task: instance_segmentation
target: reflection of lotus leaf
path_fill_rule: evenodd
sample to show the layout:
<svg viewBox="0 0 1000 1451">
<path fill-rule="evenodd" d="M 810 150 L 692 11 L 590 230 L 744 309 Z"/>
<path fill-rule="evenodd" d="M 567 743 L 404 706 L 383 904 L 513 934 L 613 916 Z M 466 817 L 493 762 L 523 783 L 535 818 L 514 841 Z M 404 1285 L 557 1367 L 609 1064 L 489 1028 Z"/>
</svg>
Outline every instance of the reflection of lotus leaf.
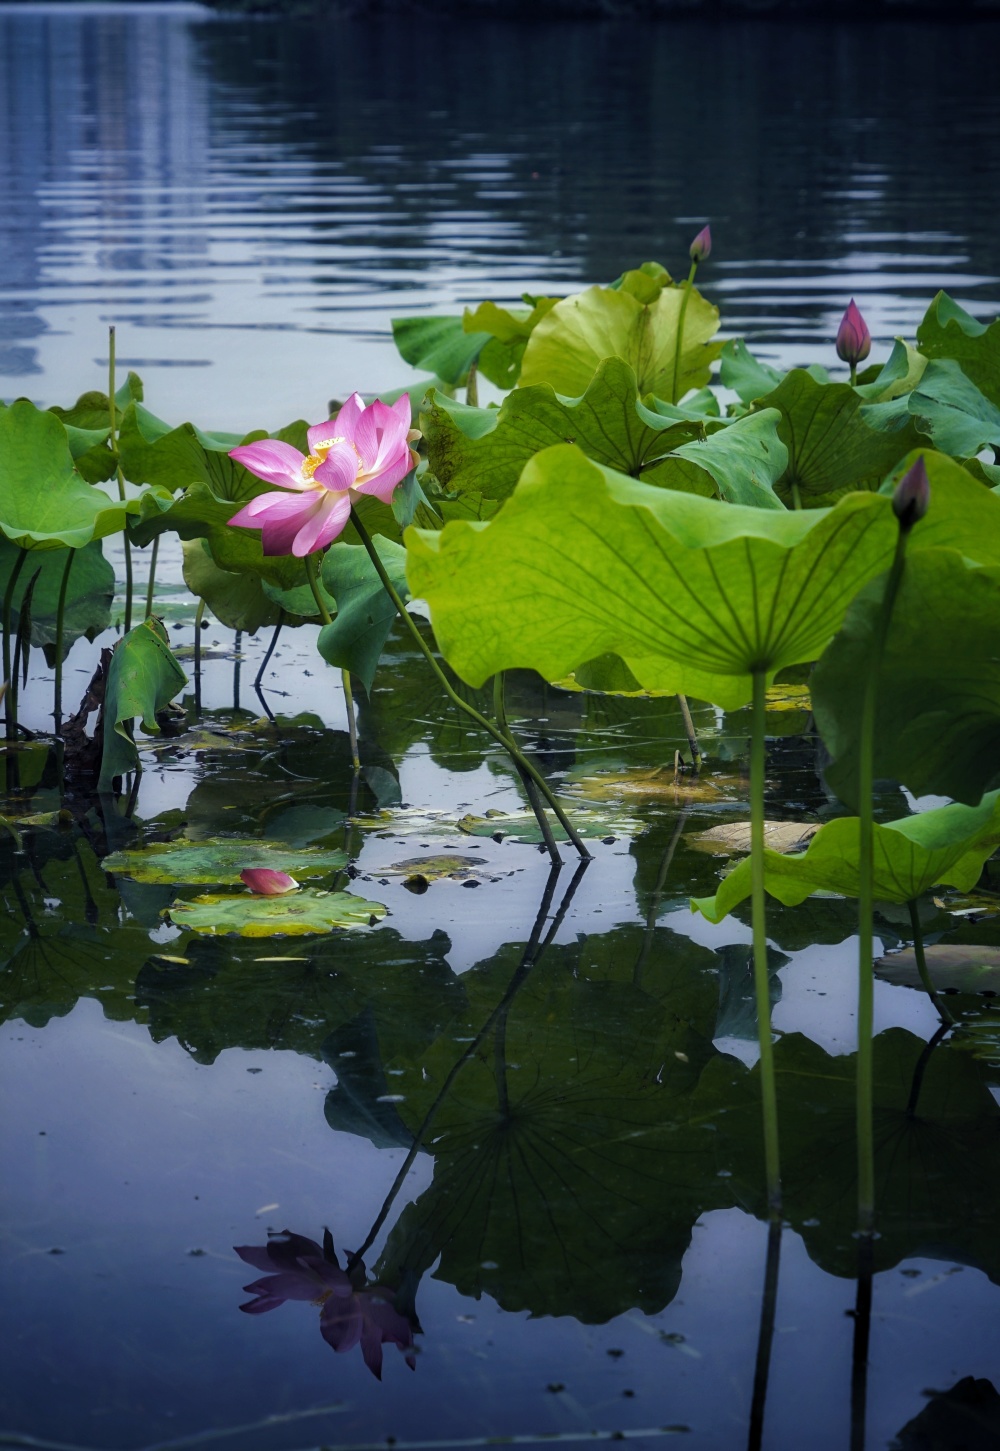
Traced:
<svg viewBox="0 0 1000 1451">
<path fill-rule="evenodd" d="M 168 910 L 169 919 L 178 927 L 209 935 L 233 933 L 246 937 L 262 937 L 324 933 L 336 928 L 361 928 L 370 926 L 385 915 L 385 906 L 345 893 L 329 893 L 309 889 L 278 897 L 264 897 L 211 894 L 173 903 Z"/>
<path fill-rule="evenodd" d="M 167 884 L 177 883 L 239 885 L 241 871 L 250 868 L 268 868 L 300 877 L 324 876 L 342 868 L 347 862 L 346 852 L 338 849 L 326 850 L 314 847 L 295 847 L 282 842 L 249 838 L 211 838 L 194 842 L 155 842 L 143 848 L 118 852 L 105 859 L 101 866 L 104 871 L 127 876 L 139 882 Z"/>
<path fill-rule="evenodd" d="M 926 964 L 934 986 L 938 989 L 972 993 L 987 992 L 994 993 L 1000 990 L 1000 947 L 937 943 L 925 947 Z M 896 984 L 924 990 L 918 970 L 914 951 L 909 949 L 877 959 L 874 969 L 883 980 Z"/>
</svg>

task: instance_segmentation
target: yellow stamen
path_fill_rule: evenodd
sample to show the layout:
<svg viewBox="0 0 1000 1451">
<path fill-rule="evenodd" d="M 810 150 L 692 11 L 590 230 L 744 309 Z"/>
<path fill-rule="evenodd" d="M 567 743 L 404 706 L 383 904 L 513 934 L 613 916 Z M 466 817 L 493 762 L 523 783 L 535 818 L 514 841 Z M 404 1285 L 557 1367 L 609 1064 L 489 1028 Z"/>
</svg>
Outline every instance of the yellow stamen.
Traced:
<svg viewBox="0 0 1000 1451">
<path fill-rule="evenodd" d="M 335 445 L 346 442 L 343 437 L 334 437 L 328 440 L 324 440 L 315 445 L 315 450 L 302 462 L 301 471 L 304 478 L 311 480 L 316 470 L 326 459 L 330 451 Z"/>
</svg>

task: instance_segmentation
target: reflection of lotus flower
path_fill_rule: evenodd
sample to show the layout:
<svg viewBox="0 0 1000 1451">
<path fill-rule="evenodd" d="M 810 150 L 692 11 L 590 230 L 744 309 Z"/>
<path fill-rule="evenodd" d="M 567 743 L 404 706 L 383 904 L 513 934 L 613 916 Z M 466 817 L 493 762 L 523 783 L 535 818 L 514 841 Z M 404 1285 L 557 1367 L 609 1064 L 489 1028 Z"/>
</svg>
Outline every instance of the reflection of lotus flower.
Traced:
<svg viewBox="0 0 1000 1451">
<path fill-rule="evenodd" d="M 233 449 L 229 455 L 257 476 L 291 493 L 266 493 L 254 499 L 227 522 L 234 525 L 261 529 L 264 554 L 303 556 L 324 548 L 341 533 L 349 517 L 353 494 L 371 494 L 388 504 L 396 486 L 418 461 L 409 444 L 419 435 L 410 429 L 411 414 L 408 394 L 404 394 L 391 407 L 377 400 L 368 407 L 355 392 L 332 421 L 308 429 L 308 457 L 281 440 L 265 439 Z"/>
<path fill-rule="evenodd" d="M 896 486 L 891 503 L 903 531 L 907 531 L 927 513 L 930 500 L 930 486 L 923 455 L 921 454 Z"/>
<path fill-rule="evenodd" d="M 413 1348 L 413 1324 L 395 1308 L 395 1293 L 383 1285 L 366 1286 L 364 1267 L 360 1262 L 348 1273 L 339 1267 L 330 1233 L 326 1229 L 322 1248 L 313 1240 L 285 1231 L 269 1237 L 268 1245 L 235 1247 L 235 1252 L 249 1265 L 268 1272 L 265 1277 L 244 1287 L 245 1291 L 257 1297 L 239 1308 L 254 1315 L 275 1309 L 287 1300 L 308 1301 L 321 1306 L 320 1327 L 324 1339 L 339 1354 L 360 1343 L 365 1364 L 381 1380 L 383 1343 L 397 1344 L 411 1369 L 416 1369 Z"/>
<path fill-rule="evenodd" d="M 695 237 L 689 246 L 689 256 L 693 262 L 700 263 L 708 259 L 711 252 L 712 240 L 710 226 L 706 225 Z"/>
<path fill-rule="evenodd" d="M 871 338 L 869 330 L 860 311 L 852 298 L 842 318 L 836 340 L 836 350 L 839 358 L 853 368 L 869 356 L 871 345 Z"/>
<path fill-rule="evenodd" d="M 253 894 L 266 896 L 286 894 L 297 889 L 299 885 L 297 881 L 287 873 L 267 868 L 241 870 L 240 878 Z"/>
</svg>

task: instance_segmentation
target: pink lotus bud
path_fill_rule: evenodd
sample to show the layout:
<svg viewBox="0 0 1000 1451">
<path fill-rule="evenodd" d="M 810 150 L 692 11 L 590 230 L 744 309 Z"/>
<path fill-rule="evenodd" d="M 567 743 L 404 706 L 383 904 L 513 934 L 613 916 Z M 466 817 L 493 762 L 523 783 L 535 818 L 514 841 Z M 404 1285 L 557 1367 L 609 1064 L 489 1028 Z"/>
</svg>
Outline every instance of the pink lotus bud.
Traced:
<svg viewBox="0 0 1000 1451">
<path fill-rule="evenodd" d="M 910 528 L 925 515 L 929 507 L 930 495 L 929 482 L 923 455 L 920 455 L 896 486 L 892 501 L 893 510 L 899 521 L 900 527 L 904 531 Z"/>
<path fill-rule="evenodd" d="M 282 895 L 296 890 L 299 885 L 295 879 L 286 873 L 268 868 L 258 868 L 254 869 L 244 869 L 240 874 L 241 879 L 253 894 L 267 896 Z"/>
<path fill-rule="evenodd" d="M 843 316 L 836 338 L 836 350 L 839 358 L 853 367 L 868 357 L 871 346 L 871 338 L 869 330 L 860 311 L 852 298 Z"/>
<path fill-rule="evenodd" d="M 689 255 L 693 262 L 700 263 L 708 259 L 711 252 L 712 243 L 710 226 L 706 225 L 697 235 L 690 244 Z"/>
</svg>

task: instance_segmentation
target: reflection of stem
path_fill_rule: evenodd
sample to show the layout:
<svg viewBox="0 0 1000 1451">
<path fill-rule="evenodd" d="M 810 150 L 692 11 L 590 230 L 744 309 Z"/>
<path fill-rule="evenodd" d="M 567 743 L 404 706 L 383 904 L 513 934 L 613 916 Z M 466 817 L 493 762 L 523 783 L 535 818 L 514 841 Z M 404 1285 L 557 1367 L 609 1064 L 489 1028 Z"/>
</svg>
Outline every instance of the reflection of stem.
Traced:
<svg viewBox="0 0 1000 1451">
<path fill-rule="evenodd" d="M 41 566 L 34 572 L 22 594 L 20 604 L 9 690 L 14 719 L 17 723 L 19 697 L 22 686 L 26 686 L 29 667 L 30 645 L 30 627 L 33 592 L 41 571 Z M 27 735 L 29 734 L 25 727 L 18 727 Z"/>
<path fill-rule="evenodd" d="M 678 403 L 678 395 L 681 359 L 683 350 L 683 344 L 685 320 L 690 295 L 698 265 L 697 259 L 692 258 L 691 265 L 687 279 L 683 286 L 683 292 L 678 320 L 671 393 L 671 403 Z"/>
<path fill-rule="evenodd" d="M 676 850 L 690 811 L 690 807 L 686 806 L 680 812 L 670 841 L 662 858 L 647 913 L 642 946 L 633 970 L 633 986 L 641 987 L 645 965 L 651 950 L 659 903 Z"/>
<path fill-rule="evenodd" d="M 286 618 L 284 609 L 280 609 L 276 625 L 264 657 L 254 681 L 254 688 L 260 692 L 263 676 L 275 650 L 280 634 Z"/>
<path fill-rule="evenodd" d="M 455 705 L 484 729 L 508 752 L 518 769 L 527 772 L 552 810 L 582 859 L 591 860 L 591 854 L 556 799 L 544 778 L 520 749 L 504 736 L 501 730 L 461 697 L 454 689 L 424 640 L 416 623 L 405 607 L 356 510 L 352 508 L 351 519 L 389 596 L 410 633 L 412 639 L 431 668 L 448 697 Z"/>
<path fill-rule="evenodd" d="M 159 538 L 159 534 L 153 539 L 150 557 L 150 565 L 146 600 L 145 617 L 148 618 L 152 615 L 155 596 L 155 581 Z"/>
<path fill-rule="evenodd" d="M 874 1241 L 870 1234 L 862 1233 L 858 1240 L 858 1269 L 852 1354 L 850 1451 L 864 1451 L 865 1437 L 868 1361 L 871 1321 Z"/>
<path fill-rule="evenodd" d="M 12 607 L 15 587 L 28 552 L 22 547 L 9 577 L 3 600 L 2 615 L 2 657 L 4 682 L 7 686 L 5 702 L 6 736 L 9 741 L 15 735 L 16 713 L 12 691 L 12 679 L 10 649 L 10 634 Z"/>
<path fill-rule="evenodd" d="M 441 1107 L 447 1098 L 460 1071 L 478 1051 L 498 1020 L 508 1009 L 514 998 L 558 931 L 588 864 L 581 861 L 572 879 L 544 938 L 541 937 L 561 868 L 555 865 L 550 868 L 538 913 L 522 957 L 503 995 L 474 1038 L 451 1068 L 416 1133 L 411 1147 L 367 1236 L 359 1248 L 350 1255 L 347 1265 L 348 1273 L 364 1256 L 377 1237 Z"/>
<path fill-rule="evenodd" d="M 200 716 L 201 708 L 201 644 L 202 624 L 205 608 L 205 600 L 200 598 L 195 618 L 194 637 L 194 676 L 195 708 L 196 714 Z"/>
<path fill-rule="evenodd" d="M 349 670 L 341 669 L 341 675 L 346 707 L 349 738 L 353 768 L 356 773 L 360 768 L 355 710 Z M 317 572 L 317 558 L 315 553 L 304 556 L 304 561 L 308 580 L 323 626 L 332 624 L 332 617 L 321 590 Z"/>
<path fill-rule="evenodd" d="M 57 607 L 55 647 L 54 700 L 55 733 L 59 735 L 61 728 L 64 624 L 65 605 L 70 574 L 75 557 L 75 549 L 69 549 L 61 581 Z"/>
<path fill-rule="evenodd" d="M 701 761 L 701 753 L 687 697 L 682 694 L 678 694 L 677 698 L 692 757 L 692 764 L 696 772 L 699 768 Z"/>
<path fill-rule="evenodd" d="M 953 1023 L 949 1022 L 941 1025 L 925 1045 L 915 1067 L 905 1114 L 907 1119 L 914 1120 L 924 1076 L 933 1052 L 951 1030 Z"/>
<path fill-rule="evenodd" d="M 116 328 L 112 324 L 109 328 L 109 374 L 108 397 L 110 421 L 110 438 L 111 452 L 115 459 L 118 488 L 120 501 L 124 503 L 126 499 L 125 482 L 119 459 L 117 445 L 117 429 L 115 393 L 116 347 Z M 130 541 L 126 527 L 124 533 L 124 555 L 126 579 L 126 589 L 124 627 L 124 634 L 131 630 L 133 591 L 133 573 Z"/>
<path fill-rule="evenodd" d="M 561 860 L 551 827 L 531 777 L 522 771 L 515 760 L 516 766 L 530 805 L 538 822 L 545 846 L 554 865 L 560 864 Z M 505 698 L 505 673 L 499 670 L 494 677 L 494 709 L 498 726 L 508 743 L 514 745 L 513 738 L 506 711 Z"/>
<path fill-rule="evenodd" d="M 237 629 L 235 633 L 234 644 L 233 703 L 233 711 L 237 713 L 240 709 L 240 686 L 242 655 L 242 630 Z"/>
<path fill-rule="evenodd" d="M 765 1410 L 775 1319 L 779 1273 L 782 1224 L 780 1217 L 773 1215 L 769 1222 L 765 1273 L 749 1426 L 748 1451 L 761 1451 Z"/>
<path fill-rule="evenodd" d="M 931 1002 L 945 1025 L 949 1027 L 954 1026 L 956 1020 L 940 999 L 935 989 L 927 967 L 922 928 L 920 923 L 918 906 L 915 899 L 911 899 L 908 904 L 916 963 L 921 982 Z"/>
<path fill-rule="evenodd" d="M 753 671 L 753 704 L 750 775 L 752 904 L 754 978 L 760 1054 L 760 1071 L 768 1200 L 772 1213 L 780 1212 L 781 1194 L 776 1082 L 770 1016 L 770 986 L 767 955 L 764 838 L 765 738 L 765 708 L 766 672 L 756 667 Z"/>
<path fill-rule="evenodd" d="M 879 675 L 893 609 L 903 571 L 908 530 L 900 527 L 893 561 L 875 626 L 862 705 L 859 735 L 858 795 L 859 821 L 859 923 L 857 1092 L 856 1097 L 858 1161 L 858 1220 L 861 1233 L 871 1233 L 874 1223 L 873 1056 L 874 977 L 873 966 L 874 814 L 873 796 L 876 713 Z"/>
</svg>

